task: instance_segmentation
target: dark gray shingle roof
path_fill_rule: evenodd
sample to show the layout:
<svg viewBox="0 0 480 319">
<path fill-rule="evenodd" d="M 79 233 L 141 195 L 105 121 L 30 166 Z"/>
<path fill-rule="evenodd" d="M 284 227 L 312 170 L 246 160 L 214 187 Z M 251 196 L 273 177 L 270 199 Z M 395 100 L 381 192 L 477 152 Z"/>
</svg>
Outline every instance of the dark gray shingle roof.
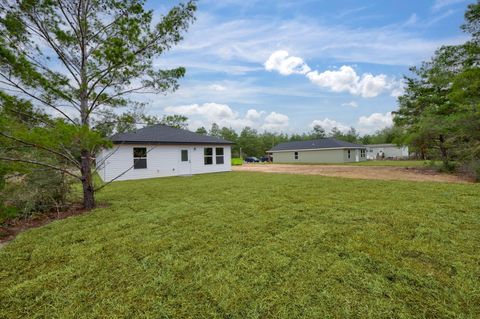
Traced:
<svg viewBox="0 0 480 319">
<path fill-rule="evenodd" d="M 365 146 L 358 144 L 337 140 L 333 138 L 326 138 L 324 139 L 313 140 L 305 141 L 297 141 L 291 142 L 281 143 L 273 147 L 270 151 L 285 151 L 291 150 L 314 149 L 337 148 L 365 148 Z"/>
<path fill-rule="evenodd" d="M 186 130 L 175 128 L 160 124 L 156 124 L 139 129 L 132 132 L 114 134 L 110 139 L 115 144 L 233 144 L 232 142 L 216 137 L 203 135 Z"/>
</svg>

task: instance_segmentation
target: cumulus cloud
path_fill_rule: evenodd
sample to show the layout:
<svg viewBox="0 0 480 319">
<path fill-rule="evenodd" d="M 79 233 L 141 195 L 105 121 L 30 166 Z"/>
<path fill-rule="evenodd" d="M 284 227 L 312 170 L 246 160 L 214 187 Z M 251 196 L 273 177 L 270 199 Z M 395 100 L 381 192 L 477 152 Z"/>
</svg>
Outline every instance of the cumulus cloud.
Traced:
<svg viewBox="0 0 480 319">
<path fill-rule="evenodd" d="M 261 128 L 265 130 L 276 131 L 280 131 L 280 130 L 288 128 L 289 122 L 289 117 L 286 115 L 280 113 L 274 112 L 272 112 L 266 116 L 264 120 L 264 123 Z"/>
<path fill-rule="evenodd" d="M 164 107 L 164 112 L 168 114 L 179 114 L 189 117 L 189 127 L 194 130 L 199 127 L 203 126 L 209 128 L 214 122 L 221 126 L 230 127 L 234 129 L 239 130 L 247 126 L 259 129 L 263 129 L 271 131 L 280 131 L 288 128 L 289 122 L 288 116 L 276 112 L 272 112 L 265 116 L 266 112 L 254 109 L 250 109 L 243 115 L 233 110 L 229 105 L 216 103 L 206 103 L 202 104 L 195 104 Z"/>
<path fill-rule="evenodd" d="M 309 66 L 304 62 L 302 58 L 293 56 L 289 56 L 288 52 L 284 50 L 280 50 L 273 52 L 264 64 L 266 71 L 277 71 L 283 75 L 289 75 L 294 73 L 299 74 L 306 74 L 311 70 Z"/>
<path fill-rule="evenodd" d="M 374 75 L 370 73 L 358 74 L 353 67 L 345 65 L 341 66 L 339 70 L 328 70 L 321 72 L 314 70 L 312 72 L 310 68 L 301 57 L 289 56 L 288 52 L 284 50 L 279 50 L 272 53 L 264 64 L 266 71 L 276 71 L 283 75 L 298 74 L 303 74 L 313 83 L 321 87 L 326 88 L 334 92 L 345 92 L 366 98 L 376 97 L 384 91 L 391 90 L 392 94 L 399 94 L 400 90 L 395 85 L 395 80 L 388 79 L 385 74 Z"/>
<path fill-rule="evenodd" d="M 246 114 L 245 118 L 249 120 L 256 121 L 254 120 L 259 120 L 265 112 L 263 111 L 258 111 L 254 109 L 249 109 Z"/>
<path fill-rule="evenodd" d="M 404 94 L 405 84 L 403 81 L 399 80 L 397 81 L 393 81 L 389 83 L 388 89 L 389 89 L 391 93 L 389 94 L 393 97 L 397 97 L 400 96 Z"/>
<path fill-rule="evenodd" d="M 374 113 L 368 116 L 361 116 L 358 121 L 358 131 L 363 134 L 367 134 L 375 132 L 377 130 L 392 126 L 393 124 L 393 116 L 391 112 L 385 113 Z"/>
<path fill-rule="evenodd" d="M 365 73 L 360 77 L 352 67 L 344 65 L 338 70 L 328 70 L 320 73 L 317 71 L 313 71 L 306 74 L 307 78 L 313 83 L 321 87 L 327 88 L 334 92 L 348 92 L 353 95 L 358 95 L 366 98 L 378 96 L 381 92 L 385 90 L 388 84 L 386 75 L 382 74 L 375 76 L 369 73 Z"/>
<path fill-rule="evenodd" d="M 383 127 L 392 125 L 393 123 L 393 117 L 391 112 L 388 112 L 384 114 L 380 113 L 374 113 L 369 116 L 361 116 L 358 121 L 359 125 L 366 126 L 383 126 Z"/>
<path fill-rule="evenodd" d="M 332 119 L 327 118 L 319 120 L 315 120 L 311 123 L 310 127 L 315 127 L 313 126 L 320 125 L 326 132 L 330 132 L 335 126 L 338 129 L 343 132 L 347 132 L 350 128 L 350 127 L 342 123 Z"/>
<path fill-rule="evenodd" d="M 363 116 L 359 117 L 357 122 L 354 126 L 360 134 L 370 134 L 376 131 L 393 125 L 393 116 L 391 112 L 385 113 L 373 113 L 368 116 Z M 328 118 L 324 118 L 326 119 L 314 120 L 310 125 L 312 128 L 316 125 L 320 125 L 326 132 L 330 132 L 334 127 L 345 133 L 350 129 L 350 126 L 338 121 Z"/>
<path fill-rule="evenodd" d="M 210 120 L 229 120 L 234 119 L 238 116 L 228 105 L 215 103 L 205 103 L 201 105 L 196 104 L 177 106 L 169 106 L 164 109 L 167 113 L 176 114 L 187 115 L 185 116 L 199 115 L 204 117 Z"/>
</svg>

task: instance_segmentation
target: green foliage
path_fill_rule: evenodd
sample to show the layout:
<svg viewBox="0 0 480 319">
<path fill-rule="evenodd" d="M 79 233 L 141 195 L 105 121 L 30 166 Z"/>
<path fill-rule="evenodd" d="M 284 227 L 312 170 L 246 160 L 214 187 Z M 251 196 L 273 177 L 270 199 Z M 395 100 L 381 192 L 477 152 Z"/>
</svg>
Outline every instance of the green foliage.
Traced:
<svg viewBox="0 0 480 319">
<path fill-rule="evenodd" d="M 231 161 L 231 165 L 236 166 L 243 165 L 243 159 L 241 158 L 232 158 Z"/>
<path fill-rule="evenodd" d="M 59 211 L 64 210 L 68 207 L 68 195 L 70 190 L 71 180 L 68 176 L 57 171 L 53 171 L 46 169 L 35 169 L 28 173 L 11 179 L 5 188 L 5 205 L 11 212 L 15 212 L 15 215 L 9 217 L 24 217 L 36 213 L 47 212 L 53 210 Z"/>
<path fill-rule="evenodd" d="M 92 182 L 92 170 L 95 154 L 99 149 L 109 145 L 105 138 L 113 133 L 132 129 L 137 123 L 138 117 L 147 124 L 165 121 L 174 125 L 185 125 L 178 117 L 160 119 L 136 113 L 135 108 L 140 105 L 133 100 L 134 93 L 151 93 L 164 94 L 178 89 L 178 80 L 185 75 L 185 69 L 181 67 L 167 70 L 158 69 L 152 61 L 182 40 L 183 34 L 194 19 L 195 2 L 178 3 L 164 15 L 155 17 L 152 10 L 147 9 L 144 0 L 88 0 L 28 1 L 5 1 L 0 3 L 0 76 L 2 83 L 0 99 L 6 105 L 2 108 L 10 113 L 20 111 L 26 106 L 31 109 L 29 116 L 34 115 L 43 123 L 34 123 L 30 118 L 30 126 L 19 127 L 11 120 L 0 120 L 0 126 L 8 129 L 1 139 L 8 139 L 9 157 L 2 156 L 1 160 L 22 162 L 49 168 L 69 174 L 81 180 L 84 188 L 84 205 L 88 208 L 94 207 L 94 190 Z M 41 161 L 22 157 L 28 148 L 35 148 L 41 155 Z M 56 118 L 40 119 L 43 109 L 48 109 Z M 117 111 L 122 107 L 132 107 L 126 112 Z"/>
<path fill-rule="evenodd" d="M 394 118 L 395 125 L 402 134 L 401 141 L 411 145 L 413 150 L 423 158 L 441 159 L 443 163 L 443 170 L 450 171 L 454 170 L 456 165 L 452 161 L 460 164 L 460 168 L 476 167 L 476 163 L 480 163 L 480 56 L 479 28 L 480 20 L 479 10 L 480 3 L 470 5 L 465 15 L 466 22 L 461 28 L 472 35 L 471 40 L 461 45 L 440 47 L 429 62 L 423 62 L 421 66 L 410 68 L 414 76 L 406 78 L 406 87 L 405 94 L 399 98 L 399 109 Z M 475 176 L 479 173 L 474 169 L 469 172 Z"/>
<path fill-rule="evenodd" d="M 479 263 L 480 185 L 437 183 L 360 180 L 311 176 L 235 172 L 192 176 L 117 182 L 98 194 L 99 201 L 110 205 L 85 214 L 59 221 L 22 233 L 12 242 L 0 249 L 0 318 L 38 318 L 283 318 L 476 318 L 480 312 L 477 290 L 480 273 Z"/>
<path fill-rule="evenodd" d="M 180 115 L 175 115 L 177 114 L 173 115 L 164 116 L 160 122 L 160 124 L 162 124 L 176 128 L 183 129 L 187 129 L 188 127 L 188 122 L 187 124 L 188 119 L 186 116 Z"/>
<path fill-rule="evenodd" d="M 206 135 L 208 134 L 208 132 L 205 127 L 202 127 L 198 128 L 195 132 L 199 134 Z"/>
</svg>

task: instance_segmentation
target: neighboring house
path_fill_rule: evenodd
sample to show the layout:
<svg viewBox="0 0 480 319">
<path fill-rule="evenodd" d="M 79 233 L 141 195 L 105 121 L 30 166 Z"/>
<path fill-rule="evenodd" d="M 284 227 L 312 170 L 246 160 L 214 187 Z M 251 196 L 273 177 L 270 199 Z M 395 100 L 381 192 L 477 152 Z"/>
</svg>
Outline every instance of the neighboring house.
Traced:
<svg viewBox="0 0 480 319">
<path fill-rule="evenodd" d="M 333 138 L 326 138 L 317 140 L 289 142 L 278 144 L 266 153 L 271 154 L 274 163 L 337 163 L 366 161 L 366 148 L 362 145 L 337 140 Z"/>
<path fill-rule="evenodd" d="M 395 158 L 393 159 L 408 158 L 409 154 L 408 146 L 398 146 L 395 144 L 369 144 L 371 145 L 366 145 L 367 149 L 367 159 L 371 160 L 387 158 Z"/>
<path fill-rule="evenodd" d="M 227 171 L 231 171 L 231 146 L 232 142 L 221 139 L 163 125 L 157 124 L 140 129 L 132 132 L 116 134 L 110 138 L 114 145 L 112 149 L 104 150 L 97 155 L 96 162 L 99 175 L 105 181 L 138 179 L 169 176 L 186 175 Z"/>
</svg>

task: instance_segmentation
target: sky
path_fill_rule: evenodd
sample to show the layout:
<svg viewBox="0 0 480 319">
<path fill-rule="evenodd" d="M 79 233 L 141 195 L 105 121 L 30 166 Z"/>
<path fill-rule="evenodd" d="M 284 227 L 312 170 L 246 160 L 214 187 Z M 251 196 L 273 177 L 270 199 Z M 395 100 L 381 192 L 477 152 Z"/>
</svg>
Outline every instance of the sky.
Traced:
<svg viewBox="0 0 480 319">
<path fill-rule="evenodd" d="M 409 67 L 428 59 L 440 45 L 463 43 L 468 38 L 460 30 L 468 0 L 372 0 L 368 1 L 348 0 L 297 0 L 293 1 L 253 0 L 199 0 L 195 21 L 187 32 L 183 41 L 166 54 L 155 60 L 155 65 L 162 68 L 186 67 L 186 76 L 180 80 L 180 89 L 171 94 L 141 97 L 149 102 L 146 111 L 155 115 L 181 114 L 189 117 L 189 128 L 193 130 L 201 126 L 209 128 L 213 122 L 239 131 L 247 125 L 261 131 L 266 130 L 291 134 L 310 131 L 316 123 L 328 131 L 334 126 L 344 131 L 353 126 L 362 134 L 368 134 L 392 124 L 391 112 L 397 109 L 397 97 L 403 90 L 403 75 L 409 75 Z M 149 0 L 146 5 L 155 11 L 157 18 L 177 2 Z"/>
</svg>

